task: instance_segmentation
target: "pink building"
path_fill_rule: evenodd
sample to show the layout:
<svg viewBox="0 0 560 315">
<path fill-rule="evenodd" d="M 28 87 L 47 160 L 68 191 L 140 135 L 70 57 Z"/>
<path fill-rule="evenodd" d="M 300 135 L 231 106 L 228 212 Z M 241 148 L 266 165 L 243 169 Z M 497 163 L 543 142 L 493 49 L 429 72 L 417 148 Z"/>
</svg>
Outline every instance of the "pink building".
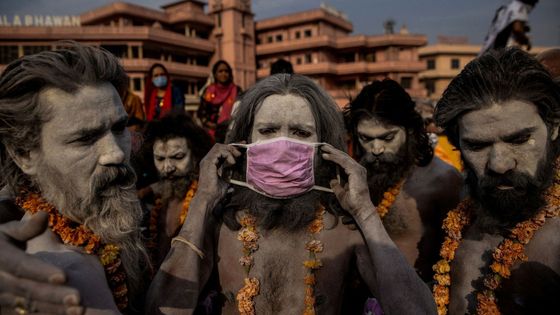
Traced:
<svg viewBox="0 0 560 315">
<path fill-rule="evenodd" d="M 419 60 L 418 49 L 427 44 L 427 36 L 409 34 L 405 27 L 397 34 L 390 34 L 369 36 L 363 35 L 350 35 L 353 28 L 352 23 L 340 12 L 326 6 L 321 6 L 321 8 L 257 21 L 256 26 L 257 45 L 256 49 L 257 61 L 257 77 L 261 78 L 269 75 L 271 63 L 280 58 L 290 61 L 294 67 L 294 71 L 311 77 L 328 90 L 340 106 L 347 104 L 349 97 L 355 96 L 365 84 L 377 79 L 390 78 L 402 84 L 413 97 L 425 97 L 424 89 L 419 82 L 419 72 L 425 69 L 425 64 Z"/>
<path fill-rule="evenodd" d="M 208 0 L 208 8 L 205 2 L 197 0 L 183 0 L 162 6 L 161 11 L 124 2 L 115 2 L 84 13 L 78 17 L 59 17 L 22 15 L 12 18 L 0 15 L 0 71 L 4 65 L 21 56 L 55 48 L 57 40 L 75 40 L 105 48 L 120 58 L 131 79 L 130 88 L 142 98 L 144 93 L 144 77 L 152 64 L 156 62 L 164 64 L 168 69 L 172 78 L 183 90 L 191 110 L 198 104 L 198 93 L 210 74 L 212 63 L 222 58 L 232 65 L 235 82 L 245 90 L 258 79 L 268 75 L 270 64 L 280 58 L 284 58 L 292 62 L 297 73 L 310 76 L 330 92 L 340 105 L 346 104 L 349 97 L 356 95 L 363 85 L 373 80 L 388 77 L 398 81 L 415 97 L 425 96 L 425 89 L 419 84 L 418 73 L 425 69 L 425 63 L 419 61 L 418 48 L 427 44 L 426 36 L 409 34 L 404 28 L 400 33 L 373 36 L 351 35 L 353 26 L 343 14 L 326 6 L 313 10 L 262 20 L 255 22 L 250 0 Z"/>
</svg>

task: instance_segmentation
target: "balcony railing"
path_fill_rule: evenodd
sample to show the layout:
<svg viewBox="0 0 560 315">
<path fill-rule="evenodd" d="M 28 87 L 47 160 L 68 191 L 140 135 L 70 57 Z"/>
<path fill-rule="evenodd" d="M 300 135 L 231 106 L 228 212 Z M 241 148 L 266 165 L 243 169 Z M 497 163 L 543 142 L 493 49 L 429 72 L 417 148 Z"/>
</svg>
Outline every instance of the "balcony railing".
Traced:
<svg viewBox="0 0 560 315">
<path fill-rule="evenodd" d="M 169 45 L 173 45 L 188 49 L 210 53 L 214 52 L 214 43 L 210 40 L 193 37 L 187 37 L 183 35 L 162 29 L 144 26 L 126 26 L 122 27 L 100 26 L 83 26 L 79 27 L 0 27 L 0 40 L 11 40 L 15 41 L 36 40 L 39 38 L 43 41 L 68 40 L 76 40 L 92 42 L 119 41 L 150 41 Z"/>
</svg>

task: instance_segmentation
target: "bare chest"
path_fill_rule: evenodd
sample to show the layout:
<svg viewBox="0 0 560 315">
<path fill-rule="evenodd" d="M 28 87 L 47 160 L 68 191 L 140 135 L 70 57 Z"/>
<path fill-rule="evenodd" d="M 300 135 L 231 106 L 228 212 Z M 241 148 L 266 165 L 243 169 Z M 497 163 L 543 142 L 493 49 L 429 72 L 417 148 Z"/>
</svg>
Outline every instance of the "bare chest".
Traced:
<svg viewBox="0 0 560 315">
<path fill-rule="evenodd" d="M 260 232 L 259 249 L 253 254 L 254 264 L 248 276 L 259 279 L 260 291 L 254 300 L 257 314 L 295 314 L 303 312 L 304 306 L 305 289 L 304 278 L 308 271 L 302 263 L 309 258 L 309 253 L 305 248 L 305 244 L 310 238 L 308 234 L 304 232 L 291 233 L 276 231 Z M 324 266 L 317 271 L 317 282 L 315 286 L 316 310 L 321 314 L 336 314 L 340 306 L 345 276 L 350 267 L 352 252 L 351 247 L 336 239 L 336 234 L 331 231 L 322 231 L 318 238 L 324 245 L 324 251 L 318 255 Z M 240 265 L 239 260 L 242 256 L 242 244 L 237 239 L 237 231 L 231 231 L 223 226 L 219 235 L 218 253 L 218 267 L 219 277 L 222 293 L 226 300 L 222 312 L 226 314 L 237 314 L 236 294 L 243 285 L 245 274 L 244 268 Z"/>
<path fill-rule="evenodd" d="M 477 238 L 472 237 L 462 241 L 456 253 L 455 259 L 451 265 L 451 273 L 450 302 L 449 306 L 450 314 L 464 314 L 476 308 L 476 293 L 483 289 L 483 277 L 492 272 L 490 266 L 494 261 L 492 255 L 504 238 L 500 236 L 484 234 Z M 556 237 L 551 237 L 552 227 L 548 226 L 542 230 L 537 231 L 534 237 L 524 248 L 524 252 L 527 256 L 527 261 L 516 261 L 511 269 L 511 275 L 509 279 L 504 279 L 500 288 L 497 292 L 497 295 L 506 296 L 513 299 L 514 295 L 521 300 L 527 300 L 532 293 L 528 290 L 524 291 L 523 287 L 533 286 L 538 289 L 541 285 L 534 282 L 541 278 L 560 277 L 560 256 L 558 252 L 559 242 Z M 498 301 L 501 307 L 500 298 Z"/>
<path fill-rule="evenodd" d="M 172 237 L 175 236 L 175 233 L 179 227 L 180 223 L 180 216 L 182 211 L 182 207 L 183 201 L 176 198 L 172 198 L 167 204 L 167 208 L 161 213 L 163 214 L 160 219 L 160 231 L 165 231 L 165 235 L 168 237 Z"/>
</svg>

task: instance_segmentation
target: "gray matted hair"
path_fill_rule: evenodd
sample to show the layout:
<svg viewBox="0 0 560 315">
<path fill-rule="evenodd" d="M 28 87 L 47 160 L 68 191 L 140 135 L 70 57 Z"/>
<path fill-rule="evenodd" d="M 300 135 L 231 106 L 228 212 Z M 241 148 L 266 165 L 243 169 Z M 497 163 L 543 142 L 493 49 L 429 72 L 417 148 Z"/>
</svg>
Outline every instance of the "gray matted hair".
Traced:
<svg viewBox="0 0 560 315">
<path fill-rule="evenodd" d="M 8 151 L 18 154 L 24 154 L 40 147 L 40 136 L 42 125 L 50 119 L 48 109 L 44 106 L 40 106 L 39 95 L 45 88 L 57 88 L 71 94 L 84 85 L 93 85 L 105 82 L 111 83 L 119 93 L 126 87 L 127 76 L 117 58 L 107 51 L 102 49 L 84 45 L 71 41 L 58 42 L 60 49 L 53 51 L 45 51 L 37 54 L 25 56 L 10 63 L 0 76 L 0 170 L 1 174 L 0 185 L 8 185 L 14 189 L 26 184 L 30 184 L 27 177 L 16 164 Z"/>
<path fill-rule="evenodd" d="M 244 93 L 241 98 L 240 103 L 232 120 L 233 127 L 226 137 L 226 143 L 233 143 L 243 141 L 249 141 L 254 120 L 255 115 L 266 97 L 273 95 L 295 95 L 303 98 L 310 104 L 310 108 L 316 123 L 316 130 L 319 141 L 328 143 L 340 150 L 346 152 L 346 148 L 344 140 L 345 132 L 342 114 L 332 98 L 318 85 L 310 79 L 304 76 L 295 74 L 285 74 L 283 73 L 270 76 L 260 81 Z"/>
</svg>

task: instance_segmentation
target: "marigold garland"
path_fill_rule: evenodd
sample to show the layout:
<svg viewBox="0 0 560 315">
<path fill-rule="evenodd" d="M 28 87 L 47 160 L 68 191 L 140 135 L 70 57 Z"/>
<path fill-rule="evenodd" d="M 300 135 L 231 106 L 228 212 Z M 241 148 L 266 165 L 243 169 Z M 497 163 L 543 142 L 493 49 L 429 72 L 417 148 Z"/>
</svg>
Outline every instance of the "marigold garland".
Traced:
<svg viewBox="0 0 560 315">
<path fill-rule="evenodd" d="M 243 256 L 239 259 L 239 263 L 244 267 L 245 271 L 244 285 L 238 292 L 236 298 L 238 302 L 238 310 L 241 315 L 255 315 L 255 305 L 254 298 L 259 294 L 260 284 L 258 279 L 249 277 L 250 271 L 254 264 L 254 259 L 252 255 L 258 250 L 258 240 L 260 236 L 256 227 L 256 217 L 246 214 L 240 219 L 241 228 L 238 234 L 238 239 L 243 243 Z M 304 280 L 305 287 L 304 308 L 303 315 L 315 315 L 315 286 L 317 281 L 315 272 L 323 266 L 321 260 L 317 258 L 317 254 L 323 251 L 323 244 L 315 237 L 324 229 L 323 216 L 326 210 L 321 205 L 316 212 L 314 219 L 307 228 L 310 238 L 305 244 L 305 248 L 309 254 L 309 258 L 302 263 L 307 270 Z"/>
<path fill-rule="evenodd" d="M 100 237 L 95 234 L 85 226 L 78 224 L 63 216 L 59 213 L 57 209 L 46 201 L 37 193 L 23 191 L 16 199 L 16 204 L 27 212 L 34 214 L 39 211 L 47 212 L 49 215 L 49 228 L 57 235 L 58 235 L 64 244 L 80 247 L 88 254 L 95 254 L 103 267 L 116 304 L 120 311 L 127 309 L 128 304 L 128 290 L 126 282 L 126 274 L 120 258 L 120 248 L 116 245 L 102 243 Z"/>
<path fill-rule="evenodd" d="M 150 251 L 152 255 L 152 260 L 155 264 L 154 250 L 158 247 L 157 241 L 159 236 L 158 222 L 159 216 L 162 210 L 164 205 L 161 197 L 157 197 L 155 201 L 154 206 L 150 212 L 149 229 L 150 236 L 146 246 Z M 183 200 L 182 207 L 178 220 L 179 220 L 179 226 L 183 225 L 187 215 L 190 204 L 197 190 L 198 186 L 198 181 L 194 179 L 191 183 Z"/>
<path fill-rule="evenodd" d="M 379 203 L 376 208 L 379 215 L 382 220 L 385 216 L 386 216 L 389 211 L 390 208 L 394 203 L 404 183 L 404 179 L 403 179 L 383 194 L 383 198 Z"/>
<path fill-rule="evenodd" d="M 493 261 L 490 267 L 491 272 L 483 277 L 483 290 L 476 293 L 477 300 L 476 311 L 478 315 L 497 315 L 501 314 L 497 305 L 497 299 L 494 291 L 500 287 L 502 279 L 510 277 L 512 266 L 518 261 L 525 261 L 529 258 L 524 254 L 524 247 L 532 238 L 538 229 L 543 226 L 547 218 L 560 216 L 560 178 L 557 171 L 553 185 L 545 192 L 545 200 L 547 205 L 531 218 L 517 224 L 495 249 L 493 253 Z M 449 212 L 443 223 L 443 228 L 447 234 L 440 251 L 441 260 L 432 267 L 435 272 L 434 278 L 437 283 L 433 288 L 433 293 L 439 315 L 447 315 L 449 300 L 449 287 L 451 282 L 450 273 L 450 264 L 455 257 L 455 253 L 462 238 L 462 232 L 471 222 L 473 214 L 471 209 L 473 202 L 468 198 L 460 204 L 456 209 Z"/>
</svg>

